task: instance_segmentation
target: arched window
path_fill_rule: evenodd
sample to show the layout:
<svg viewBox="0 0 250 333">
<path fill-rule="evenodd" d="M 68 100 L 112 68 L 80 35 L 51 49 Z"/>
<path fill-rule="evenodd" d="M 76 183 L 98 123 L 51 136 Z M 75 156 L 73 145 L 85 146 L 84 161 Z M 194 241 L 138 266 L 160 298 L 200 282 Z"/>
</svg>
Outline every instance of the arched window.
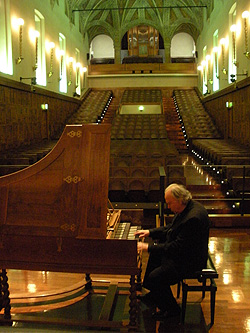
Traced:
<svg viewBox="0 0 250 333">
<path fill-rule="evenodd" d="M 36 51 L 35 58 L 35 66 L 37 84 L 45 86 L 46 84 L 46 67 L 45 46 L 45 24 L 43 15 L 37 10 L 35 8 L 35 53 Z"/>
<path fill-rule="evenodd" d="M 0 37 L 0 71 L 7 74 L 13 75 L 12 51 L 11 31 L 10 16 L 10 1 L 8 0 L 1 0 L 0 3 L 0 32 L 1 30 Z"/>
<path fill-rule="evenodd" d="M 103 34 L 95 37 L 92 41 L 90 46 L 90 50 L 91 58 L 114 58 L 114 46 L 112 38 L 106 35 L 104 35 Z"/>
<path fill-rule="evenodd" d="M 195 43 L 191 35 L 187 34 L 188 33 L 180 32 L 182 33 L 178 33 L 172 38 L 171 43 L 171 56 L 172 62 L 177 62 L 179 58 L 180 59 L 186 58 L 187 60 L 188 61 L 193 62 L 195 59 Z"/>
</svg>

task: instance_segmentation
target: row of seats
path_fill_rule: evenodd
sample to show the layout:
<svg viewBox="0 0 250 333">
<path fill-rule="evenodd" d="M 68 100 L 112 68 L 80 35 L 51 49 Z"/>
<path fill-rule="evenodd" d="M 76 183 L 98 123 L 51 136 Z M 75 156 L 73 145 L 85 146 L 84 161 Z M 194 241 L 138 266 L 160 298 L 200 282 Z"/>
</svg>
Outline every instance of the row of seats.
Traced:
<svg viewBox="0 0 250 333">
<path fill-rule="evenodd" d="M 109 199 L 113 202 L 158 202 L 160 193 L 160 176 L 155 177 L 119 177 L 121 178 L 113 177 L 109 177 Z M 177 182 L 181 184 L 186 185 L 186 181 L 185 177 L 169 177 L 168 179 L 169 183 Z"/>
<path fill-rule="evenodd" d="M 111 166 L 110 169 L 110 176 L 114 178 L 134 177 L 143 178 L 143 177 L 152 178 L 152 177 L 158 179 L 159 177 L 159 167 L 155 166 L 144 166 L 146 165 L 138 166 L 133 165 L 131 166 Z M 165 166 L 165 170 L 167 170 L 167 173 L 169 177 L 184 177 L 184 166 L 178 165 L 171 165 L 169 166 Z"/>
<path fill-rule="evenodd" d="M 189 139 L 198 138 L 222 138 L 214 123 L 212 119 L 206 111 L 203 106 L 195 90 L 189 90 L 174 90 L 174 98 L 176 107 L 185 126 L 186 133 Z"/>
<path fill-rule="evenodd" d="M 112 125 L 111 135 L 111 139 L 139 139 L 137 140 L 144 139 L 167 139 L 166 122 L 166 116 L 162 114 L 148 115 L 149 114 L 141 115 L 124 115 L 118 114 L 114 119 Z"/>
<path fill-rule="evenodd" d="M 75 124 L 92 123 L 96 123 L 97 121 L 98 116 L 100 116 L 106 106 L 112 95 L 112 91 L 110 90 L 91 90 L 88 95 L 83 101 L 80 107 L 77 112 L 76 112 L 67 120 L 67 124 Z"/>
<path fill-rule="evenodd" d="M 124 140 L 111 140 L 111 156 L 118 157 L 127 157 L 148 158 L 152 157 L 153 158 L 168 158 L 175 159 L 174 165 L 179 163 L 175 163 L 177 158 L 180 160 L 178 151 L 177 151 L 176 147 L 172 144 L 167 139 L 165 140 Z"/>
<path fill-rule="evenodd" d="M 146 103 L 148 102 L 157 103 L 161 102 L 162 96 L 161 90 L 159 89 L 126 89 L 123 94 L 121 103 L 126 104 L 133 103 L 131 104 L 140 103 Z"/>
<path fill-rule="evenodd" d="M 204 158 L 214 164 L 221 165 L 231 165 L 250 164 L 250 152 L 248 148 L 241 145 L 229 139 L 206 139 L 198 140 L 192 140 L 192 145 L 194 149 L 200 153 Z"/>
<path fill-rule="evenodd" d="M 1 154 L 0 163 L 0 176 L 3 176 L 23 169 L 37 162 L 42 158 L 46 156 L 53 148 L 56 144 L 57 140 L 47 141 L 47 140 L 38 145 L 34 145 L 31 147 L 21 148 L 14 150 L 9 150 Z"/>
<path fill-rule="evenodd" d="M 204 164 L 211 165 L 215 166 L 212 169 L 220 175 L 221 180 L 226 188 L 228 195 L 232 192 L 234 196 L 241 196 L 244 188 L 245 195 L 250 196 L 250 154 L 249 149 L 231 140 L 217 139 L 203 139 L 201 140 L 192 140 L 192 150 L 197 157 L 202 160 Z M 244 187 L 243 184 L 243 177 L 244 179 Z"/>
</svg>

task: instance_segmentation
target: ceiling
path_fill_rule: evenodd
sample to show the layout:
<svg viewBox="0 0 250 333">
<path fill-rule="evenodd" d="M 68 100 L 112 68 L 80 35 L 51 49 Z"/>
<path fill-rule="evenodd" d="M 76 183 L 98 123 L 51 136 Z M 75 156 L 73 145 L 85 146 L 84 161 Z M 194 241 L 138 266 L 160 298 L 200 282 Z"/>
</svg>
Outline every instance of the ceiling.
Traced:
<svg viewBox="0 0 250 333">
<path fill-rule="evenodd" d="M 203 27 L 203 19 L 204 15 L 209 16 L 213 8 L 213 4 L 214 0 L 66 0 L 66 4 L 68 8 L 68 13 L 71 18 L 74 18 L 74 13 L 79 11 L 80 29 L 86 39 L 87 36 L 89 43 L 96 36 L 100 34 L 106 34 L 112 37 L 114 41 L 120 42 L 124 34 L 131 28 L 138 25 L 149 25 L 155 27 L 160 33 L 163 38 L 165 43 L 171 40 L 176 33 L 183 32 L 189 33 L 193 38 L 196 41 Z"/>
</svg>

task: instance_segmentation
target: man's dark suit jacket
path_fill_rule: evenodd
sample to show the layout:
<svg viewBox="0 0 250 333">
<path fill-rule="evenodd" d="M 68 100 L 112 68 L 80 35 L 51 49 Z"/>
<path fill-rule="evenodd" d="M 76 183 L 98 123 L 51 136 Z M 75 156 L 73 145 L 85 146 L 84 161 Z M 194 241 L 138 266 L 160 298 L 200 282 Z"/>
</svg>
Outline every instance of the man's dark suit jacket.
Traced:
<svg viewBox="0 0 250 333">
<path fill-rule="evenodd" d="M 158 240 L 158 242 L 149 245 L 148 251 L 153 254 L 159 254 L 161 257 L 161 264 L 162 268 L 170 262 L 172 262 L 181 276 L 186 276 L 202 269 L 206 267 L 208 252 L 208 245 L 210 221 L 206 209 L 199 203 L 193 200 L 190 200 L 184 210 L 179 214 L 175 215 L 172 222 L 165 227 L 150 229 L 150 237 L 154 240 Z"/>
</svg>

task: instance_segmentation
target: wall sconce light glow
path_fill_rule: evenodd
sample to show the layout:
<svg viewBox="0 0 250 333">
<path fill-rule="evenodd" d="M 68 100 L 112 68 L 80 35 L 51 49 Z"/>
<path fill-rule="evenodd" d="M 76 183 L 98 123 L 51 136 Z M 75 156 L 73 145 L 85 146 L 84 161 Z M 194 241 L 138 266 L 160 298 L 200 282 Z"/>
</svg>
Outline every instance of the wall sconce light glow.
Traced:
<svg viewBox="0 0 250 333">
<path fill-rule="evenodd" d="M 20 64 L 23 59 L 22 54 L 22 48 L 23 32 L 22 27 L 24 24 L 24 20 L 22 18 L 18 18 L 16 22 L 19 28 L 19 56 L 16 60 L 16 64 Z"/>
<path fill-rule="evenodd" d="M 201 63 L 202 67 L 205 67 L 206 65 L 206 61 L 204 59 Z"/>
<path fill-rule="evenodd" d="M 231 33 L 232 32 L 236 32 L 237 29 L 236 24 L 233 24 L 230 28 Z"/>
<path fill-rule="evenodd" d="M 248 11 L 244 11 L 242 14 L 242 18 L 245 19 L 247 19 L 249 16 L 249 12 Z"/>
<path fill-rule="evenodd" d="M 198 71 L 202 71 L 203 69 L 203 68 L 200 64 L 197 68 Z"/>
<path fill-rule="evenodd" d="M 220 43 L 221 45 L 225 45 L 226 44 L 226 40 L 227 39 L 224 38 L 220 39 Z"/>
<path fill-rule="evenodd" d="M 144 111 L 144 106 L 140 105 L 138 108 L 140 112 Z"/>
<path fill-rule="evenodd" d="M 87 71 L 87 67 L 83 67 L 82 70 L 83 73 L 86 73 Z"/>
<path fill-rule="evenodd" d="M 249 12 L 248 11 L 244 11 L 242 14 L 242 16 L 244 23 L 244 27 L 245 43 L 245 50 L 244 54 L 249 60 L 250 58 L 250 52 L 248 50 L 248 29 L 247 20 L 249 16 Z"/>
<path fill-rule="evenodd" d="M 217 46 L 213 48 L 213 52 L 216 53 L 218 53 L 218 47 Z"/>
</svg>

